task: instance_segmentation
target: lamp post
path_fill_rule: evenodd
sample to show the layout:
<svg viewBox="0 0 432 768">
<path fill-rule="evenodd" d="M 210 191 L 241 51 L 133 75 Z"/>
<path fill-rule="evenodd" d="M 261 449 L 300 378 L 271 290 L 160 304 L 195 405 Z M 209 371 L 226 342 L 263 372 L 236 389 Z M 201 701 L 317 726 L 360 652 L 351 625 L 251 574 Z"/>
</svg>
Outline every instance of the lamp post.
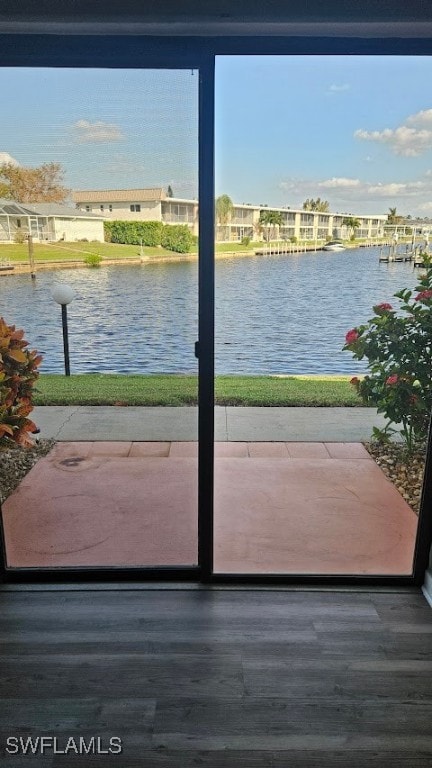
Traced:
<svg viewBox="0 0 432 768">
<path fill-rule="evenodd" d="M 57 303 L 61 305 L 63 340 L 64 353 L 65 375 L 70 377 L 69 343 L 68 336 L 67 311 L 67 305 L 74 299 L 75 295 L 73 290 L 68 284 L 58 284 L 52 289 L 51 296 Z"/>
</svg>

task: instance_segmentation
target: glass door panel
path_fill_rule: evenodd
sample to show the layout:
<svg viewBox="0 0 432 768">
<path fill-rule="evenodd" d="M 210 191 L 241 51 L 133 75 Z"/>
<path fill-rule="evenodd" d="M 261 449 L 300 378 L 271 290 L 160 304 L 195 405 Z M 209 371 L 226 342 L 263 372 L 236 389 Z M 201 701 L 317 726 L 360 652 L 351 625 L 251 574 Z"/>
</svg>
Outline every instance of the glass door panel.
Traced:
<svg viewBox="0 0 432 768">
<path fill-rule="evenodd" d="M 430 58 L 346 56 L 246 57 L 218 57 L 216 71 L 216 235 L 218 256 L 216 264 L 216 432 L 214 565 L 216 574 L 405 575 L 412 574 L 425 446 L 419 448 L 418 460 L 405 458 L 400 442 L 370 446 L 373 427 L 384 428 L 385 420 L 376 410 L 378 401 L 365 407 L 351 378 L 361 380 L 369 372 L 366 357 L 359 360 L 345 346 L 347 333 L 399 305 L 393 294 L 404 288 L 419 292 L 423 251 L 429 252 L 430 181 L 425 168 L 430 160 L 429 109 L 423 93 L 432 68 Z M 406 416 L 422 403 L 421 365 L 411 365 L 396 351 L 379 386 L 390 396 L 401 384 L 413 390 L 405 402 Z M 249 215 L 250 235 L 236 242 L 243 231 L 238 224 Z"/>
<path fill-rule="evenodd" d="M 7 277 L 0 274 L 0 314 L 8 324 L 24 330 L 29 346 L 43 356 L 35 397 L 37 407 L 31 416 L 40 430 L 37 453 L 44 453 L 29 472 L 22 469 L 21 451 L 8 455 L 12 467 L 19 465 L 17 481 L 3 488 L 2 523 L 8 569 L 194 567 L 198 562 L 198 500 L 197 477 L 198 433 L 198 370 L 193 346 L 198 337 L 198 72 L 189 70 L 3 69 L 0 74 L 4 98 L 0 224 L 0 262 L 12 265 Z M 64 311 L 51 295 L 57 286 L 69 286 L 74 298 Z M 67 333 L 70 376 L 65 376 L 65 353 L 63 333 Z"/>
</svg>

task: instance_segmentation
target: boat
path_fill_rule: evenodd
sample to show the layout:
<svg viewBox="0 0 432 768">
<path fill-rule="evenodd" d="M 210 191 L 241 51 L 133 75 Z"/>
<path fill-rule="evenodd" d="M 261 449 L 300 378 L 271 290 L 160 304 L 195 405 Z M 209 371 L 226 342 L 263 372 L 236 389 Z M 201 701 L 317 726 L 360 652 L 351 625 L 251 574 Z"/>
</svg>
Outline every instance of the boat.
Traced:
<svg viewBox="0 0 432 768">
<path fill-rule="evenodd" d="M 322 250 L 327 251 L 343 251 L 346 249 L 345 246 L 342 241 L 338 240 L 334 240 L 329 242 L 322 246 Z"/>
</svg>

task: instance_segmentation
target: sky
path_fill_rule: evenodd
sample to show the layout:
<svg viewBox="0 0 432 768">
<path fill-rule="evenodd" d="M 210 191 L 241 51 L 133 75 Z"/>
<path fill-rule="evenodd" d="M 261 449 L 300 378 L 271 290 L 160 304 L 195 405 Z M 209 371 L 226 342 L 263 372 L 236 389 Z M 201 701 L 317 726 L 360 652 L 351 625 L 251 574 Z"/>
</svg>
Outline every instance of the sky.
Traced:
<svg viewBox="0 0 432 768">
<path fill-rule="evenodd" d="M 218 57 L 216 71 L 216 195 L 227 193 L 235 202 L 300 207 L 307 197 L 319 197 L 329 201 L 331 211 L 356 214 L 387 213 L 390 206 L 405 215 L 432 217 L 432 60 L 427 57 L 328 56 L 256 57 Z M 198 74 L 189 70 L 177 71 L 30 69 L 0 69 L 2 104 L 0 123 L 0 162 L 11 159 L 21 165 L 36 166 L 44 162 L 60 162 L 65 170 L 65 185 L 73 189 L 131 188 L 171 185 L 176 197 L 197 198 L 198 154 Z"/>
</svg>

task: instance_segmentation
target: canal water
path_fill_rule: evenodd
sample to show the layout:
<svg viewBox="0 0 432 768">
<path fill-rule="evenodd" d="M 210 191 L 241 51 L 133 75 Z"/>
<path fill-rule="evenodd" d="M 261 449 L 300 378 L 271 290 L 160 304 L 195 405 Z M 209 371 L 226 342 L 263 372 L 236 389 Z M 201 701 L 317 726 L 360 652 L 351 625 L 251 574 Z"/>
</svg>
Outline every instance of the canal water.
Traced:
<svg viewBox="0 0 432 768">
<path fill-rule="evenodd" d="M 354 374 L 367 370 L 364 363 L 353 360 L 350 354 L 342 351 L 346 331 L 370 318 L 373 304 L 390 300 L 394 292 L 405 287 L 414 287 L 418 273 L 410 264 L 379 264 L 377 248 L 359 248 L 338 253 L 324 252 L 267 257 L 227 258 L 218 260 L 216 266 L 216 369 L 218 373 L 255 374 L 314 374 L 331 373 Z M 71 368 L 72 373 L 157 373 L 197 372 L 197 365 L 193 351 L 197 333 L 197 262 L 151 264 L 93 269 L 86 268 L 39 272 L 34 282 L 29 275 L 0 276 L 0 314 L 10 323 L 24 329 L 29 343 L 43 354 L 42 372 L 63 372 L 63 361 L 60 308 L 50 297 L 54 283 L 65 282 L 74 287 L 76 298 L 68 309 L 70 340 Z"/>
</svg>

